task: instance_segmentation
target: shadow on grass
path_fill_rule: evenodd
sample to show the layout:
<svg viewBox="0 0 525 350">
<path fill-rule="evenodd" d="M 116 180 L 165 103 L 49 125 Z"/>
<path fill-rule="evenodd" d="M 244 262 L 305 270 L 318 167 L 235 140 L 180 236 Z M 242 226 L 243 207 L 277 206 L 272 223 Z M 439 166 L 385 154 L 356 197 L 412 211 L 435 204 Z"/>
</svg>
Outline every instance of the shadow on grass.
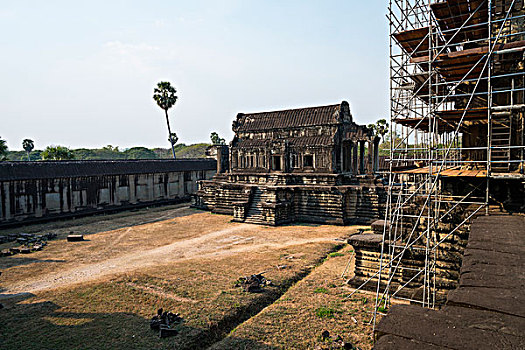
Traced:
<svg viewBox="0 0 525 350">
<path fill-rule="evenodd" d="M 202 349 L 212 344 L 217 340 L 204 329 L 199 329 L 182 325 L 179 329 L 179 334 L 173 337 L 161 339 L 156 331 L 151 330 L 149 326 L 149 320 L 135 314 L 119 312 L 96 313 L 92 312 L 71 312 L 50 301 L 30 300 L 35 296 L 27 293 L 7 300 L 3 300 L 4 308 L 0 310 L 0 343 L 2 349 L 145 349 Z M 238 345 L 230 349 L 256 349 L 271 350 L 275 348 L 248 339 L 233 339 Z"/>
<path fill-rule="evenodd" d="M 57 218 L 53 221 L 38 223 L 29 223 L 10 228 L 0 228 L 0 235 L 6 235 L 10 233 L 40 233 L 58 231 L 56 230 L 65 231 L 70 228 L 74 229 L 74 233 L 83 234 L 87 235 L 107 231 L 130 227 L 167 220 L 179 217 L 183 217 L 203 212 L 185 205 L 173 208 L 164 208 L 161 206 L 149 208 L 135 208 L 116 212 L 100 213 L 93 213 L 87 216 Z M 92 225 L 100 225 L 105 226 L 102 228 L 88 227 Z M 168 211 L 175 211 L 171 215 L 165 215 Z M 66 233 L 62 232 L 61 236 L 65 237 Z"/>
<path fill-rule="evenodd" d="M 21 266 L 36 263 L 56 263 L 65 262 L 65 260 L 59 259 L 38 259 L 26 257 L 22 257 L 16 256 L 8 256 L 0 258 L 0 261 L 3 269 L 17 266 Z"/>
</svg>

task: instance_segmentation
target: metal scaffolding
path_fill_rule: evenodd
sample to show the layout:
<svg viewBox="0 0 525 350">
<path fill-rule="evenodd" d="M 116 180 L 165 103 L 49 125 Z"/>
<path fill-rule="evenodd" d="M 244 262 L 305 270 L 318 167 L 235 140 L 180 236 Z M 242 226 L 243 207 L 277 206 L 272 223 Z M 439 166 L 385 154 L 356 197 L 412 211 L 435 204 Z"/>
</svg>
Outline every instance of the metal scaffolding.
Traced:
<svg viewBox="0 0 525 350">
<path fill-rule="evenodd" d="M 413 0 L 390 0 L 388 17 L 390 28 L 390 84 L 391 100 L 389 192 L 378 272 L 370 276 L 367 282 L 377 282 L 374 324 L 378 308 L 388 306 L 393 297 L 432 308 L 440 304 L 459 277 L 449 267 L 453 263 L 452 253 L 461 254 L 465 243 L 464 237 L 473 216 L 488 212 L 489 207 L 497 202 L 492 194 L 491 186 L 495 179 L 523 179 L 524 158 L 525 32 L 525 6 L 523 0 L 449 0 L 445 1 Z"/>
</svg>

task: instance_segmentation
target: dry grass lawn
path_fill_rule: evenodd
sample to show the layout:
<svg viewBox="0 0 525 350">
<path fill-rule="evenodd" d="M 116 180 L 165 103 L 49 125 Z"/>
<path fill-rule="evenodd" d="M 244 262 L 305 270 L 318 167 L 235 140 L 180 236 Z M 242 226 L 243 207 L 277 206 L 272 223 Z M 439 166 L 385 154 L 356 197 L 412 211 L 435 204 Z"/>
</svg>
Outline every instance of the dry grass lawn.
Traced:
<svg viewBox="0 0 525 350">
<path fill-rule="evenodd" d="M 250 318 L 275 301 L 297 281 L 301 279 L 342 243 L 336 239 L 350 235 L 358 228 L 317 225 L 302 225 L 274 227 L 232 223 L 229 216 L 215 215 L 181 206 L 173 206 L 31 226 L 2 232 L 57 232 L 60 236 L 39 252 L 0 258 L 0 302 L 5 306 L 0 311 L 0 349 L 203 349 L 224 338 L 236 327 L 231 337 L 243 339 L 238 348 L 279 348 L 281 344 L 289 344 L 287 348 L 309 344 L 305 333 L 295 342 L 283 342 L 283 338 L 262 336 L 250 326 L 259 317 L 265 321 L 267 311 L 275 307 L 285 308 L 282 317 L 296 313 L 295 322 L 325 322 L 337 322 L 340 314 L 332 319 L 311 318 L 310 312 L 287 301 L 288 294 L 254 318 Z M 161 340 L 149 327 L 148 320 L 159 307 L 179 313 L 185 320 L 177 336 Z M 239 277 L 262 271 L 276 286 L 268 287 L 261 293 L 246 293 L 234 285 Z M 332 298 L 341 299 L 337 288 L 328 287 L 329 293 L 314 293 L 312 302 L 331 305 Z M 65 241 L 65 236 L 71 232 L 85 234 L 86 241 L 75 243 Z M 331 261 L 346 263 L 346 257 L 333 257 L 318 268 L 329 270 Z M 359 307 L 359 303 L 339 303 L 336 307 L 342 310 L 349 304 Z M 311 275 L 291 289 L 289 293 L 308 282 Z M 298 325 L 282 332 L 303 332 Z"/>
<path fill-rule="evenodd" d="M 252 318 L 248 320 L 232 331 L 228 337 L 217 343 L 211 349 L 215 350 L 236 349 L 331 349 L 333 344 L 332 336 L 341 336 L 345 342 L 349 342 L 363 350 L 372 348 L 372 327 L 370 323 L 373 315 L 374 301 L 374 296 L 369 293 L 357 293 L 350 297 L 351 289 L 347 287 L 345 280 L 341 276 L 348 262 L 352 257 L 352 247 L 347 246 L 336 253 L 331 253 L 323 264 L 316 268 L 305 278 L 293 286 L 279 299 Z M 321 335 L 324 330 L 329 332 L 331 337 L 327 339 L 322 339 Z M 257 341 L 257 346 L 251 347 L 252 341 Z"/>
</svg>

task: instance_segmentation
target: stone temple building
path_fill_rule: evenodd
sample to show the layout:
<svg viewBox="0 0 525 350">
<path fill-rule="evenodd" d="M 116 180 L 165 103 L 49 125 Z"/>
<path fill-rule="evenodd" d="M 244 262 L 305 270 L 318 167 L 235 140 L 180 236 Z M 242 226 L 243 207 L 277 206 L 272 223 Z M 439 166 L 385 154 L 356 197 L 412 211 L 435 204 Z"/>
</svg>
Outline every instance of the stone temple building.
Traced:
<svg viewBox="0 0 525 350">
<path fill-rule="evenodd" d="M 385 202 L 385 193 L 382 183 L 373 175 L 378 163 L 378 139 L 370 128 L 354 123 L 347 101 L 332 105 L 247 114 L 239 113 L 233 123 L 234 138 L 229 146 L 216 146 L 218 173 L 213 179 L 200 181 L 195 203 L 196 207 L 234 216 L 234 221 L 275 225 L 294 222 L 306 222 L 339 224 L 362 223 L 369 222 L 379 217 L 381 204 Z"/>
</svg>

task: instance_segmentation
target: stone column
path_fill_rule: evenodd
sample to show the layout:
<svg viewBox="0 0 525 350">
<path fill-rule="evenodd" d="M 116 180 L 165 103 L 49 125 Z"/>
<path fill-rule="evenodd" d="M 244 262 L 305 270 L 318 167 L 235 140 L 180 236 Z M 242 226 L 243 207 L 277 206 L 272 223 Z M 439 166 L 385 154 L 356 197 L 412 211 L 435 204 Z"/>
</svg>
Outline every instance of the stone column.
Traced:
<svg viewBox="0 0 525 350">
<path fill-rule="evenodd" d="M 3 210 L 5 214 L 4 219 L 7 220 L 11 218 L 11 206 L 10 208 L 11 200 L 10 196 L 14 196 L 14 193 L 11 193 L 10 189 L 9 182 L 5 182 L 1 184 L 5 187 L 3 192 L 5 196 L 3 199 L 3 203 L 4 205 Z"/>
<path fill-rule="evenodd" d="M 139 176 L 137 175 L 129 175 L 128 177 L 129 197 L 129 199 L 128 197 L 130 203 L 133 204 L 137 203 L 136 185 L 135 176 Z M 82 191 L 80 191 L 80 195 L 82 196 Z"/>
<path fill-rule="evenodd" d="M 368 151 L 367 160 L 368 158 L 367 174 L 371 175 L 375 171 L 373 170 L 374 166 L 373 155 L 375 153 L 374 149 L 374 145 L 372 141 L 370 140 L 367 141 L 368 145 Z"/>
<path fill-rule="evenodd" d="M 155 198 L 154 194 L 155 184 L 155 175 L 151 174 L 147 174 L 146 177 L 148 192 L 148 199 L 149 201 L 153 201 Z"/>
<path fill-rule="evenodd" d="M 339 169 L 342 174 L 344 171 L 344 159 L 343 142 L 341 142 L 339 151 L 340 155 L 340 162 Z"/>
<path fill-rule="evenodd" d="M 271 161 L 270 159 L 271 155 L 268 149 L 269 148 L 265 148 L 264 153 L 265 157 L 264 162 L 264 166 L 266 170 L 266 172 L 270 172 L 271 168 Z"/>
<path fill-rule="evenodd" d="M 333 173 L 337 173 L 336 154 L 336 149 L 334 148 L 332 148 L 330 154 L 331 158 L 331 162 L 330 167 Z M 302 160 L 300 156 L 298 155 L 297 159 L 298 163 L 298 164 L 302 169 L 302 164 L 300 163 Z"/>
<path fill-rule="evenodd" d="M 217 173 L 224 173 L 228 170 L 229 166 L 228 161 L 228 146 L 224 145 L 220 145 L 216 147 L 217 153 Z"/>
<path fill-rule="evenodd" d="M 233 168 L 234 169 L 238 167 L 238 158 L 237 151 L 233 152 L 234 151 L 230 151 L 230 171 L 231 173 Z"/>
<path fill-rule="evenodd" d="M 186 195 L 186 189 L 185 180 L 184 171 L 180 171 L 182 172 L 179 172 L 179 196 L 182 197 Z"/>
<path fill-rule="evenodd" d="M 230 145 L 228 148 L 228 170 L 230 174 L 232 172 L 233 164 L 234 161 L 233 154 L 231 146 L 231 142 Z"/>
<path fill-rule="evenodd" d="M 364 162 L 365 143 L 365 141 L 361 140 L 359 140 L 359 174 L 361 174 L 365 173 Z"/>
<path fill-rule="evenodd" d="M 374 153 L 373 158 L 374 156 L 374 162 L 373 171 L 375 174 L 378 170 L 379 164 L 379 146 L 380 138 L 378 137 L 377 136 L 374 140 Z"/>
<path fill-rule="evenodd" d="M 358 142 L 356 141 L 354 142 L 352 142 L 352 173 L 353 175 L 357 175 L 358 173 Z"/>
</svg>

